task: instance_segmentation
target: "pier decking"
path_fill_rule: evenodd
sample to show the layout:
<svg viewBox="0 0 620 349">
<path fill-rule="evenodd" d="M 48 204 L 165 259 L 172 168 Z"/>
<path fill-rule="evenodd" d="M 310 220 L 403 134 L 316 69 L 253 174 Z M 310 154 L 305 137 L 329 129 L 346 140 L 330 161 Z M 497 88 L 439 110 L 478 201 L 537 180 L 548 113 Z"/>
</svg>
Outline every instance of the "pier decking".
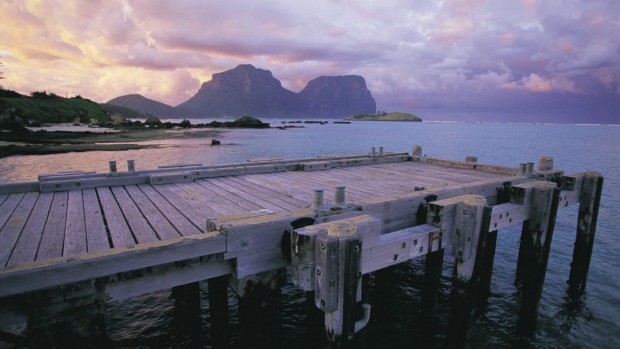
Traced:
<svg viewBox="0 0 620 349">
<path fill-rule="evenodd" d="M 0 299 L 9 300 L 0 303 L 0 325 L 21 319 L 43 326 L 59 319 L 49 315 L 55 312 L 64 312 L 76 304 L 57 306 L 69 297 L 89 299 L 85 304 L 104 302 L 106 298 L 123 299 L 158 290 L 226 276 L 229 284 L 243 297 L 247 280 L 255 282 L 280 277 L 275 271 L 291 266 L 297 287 L 317 293 L 317 307 L 326 312 L 326 326 L 334 339 L 355 331 L 347 328 L 347 302 L 354 304 L 358 297 L 350 299 L 334 290 L 326 290 L 330 280 L 319 276 L 322 270 L 336 280 L 350 279 L 357 285 L 358 279 L 329 264 L 314 247 L 322 244 L 351 259 L 342 241 L 355 237 L 360 251 L 354 274 L 365 274 L 451 246 L 459 263 L 472 265 L 456 272 L 468 285 L 477 267 L 478 237 L 510 225 L 538 220 L 538 245 L 545 245 L 546 226 L 552 227 L 553 206 L 564 207 L 588 200 L 595 203 L 603 178 L 595 173 L 566 176 L 542 158 L 537 172 L 530 163 L 515 168 L 477 163 L 473 157 L 464 162 L 423 157 L 418 147 L 411 153 L 373 153 L 360 156 L 336 155 L 294 160 L 266 159 L 222 166 L 184 165 L 135 171 L 133 161 L 126 172 L 116 171 L 116 163 L 111 164 L 109 173 L 70 173 L 42 175 L 37 182 L 0 185 Z M 470 205 L 481 217 L 462 220 L 454 212 L 460 204 Z M 51 307 L 50 303 L 60 310 L 45 310 L 45 317 L 30 309 Z M 593 215 L 596 226 L 596 205 L 580 203 Z M 488 207 L 488 220 L 482 219 L 483 207 Z M 592 180 L 602 179 L 591 187 L 582 183 Z M 497 195 L 507 189 L 508 201 Z M 460 224 L 473 226 L 461 231 Z"/>
</svg>

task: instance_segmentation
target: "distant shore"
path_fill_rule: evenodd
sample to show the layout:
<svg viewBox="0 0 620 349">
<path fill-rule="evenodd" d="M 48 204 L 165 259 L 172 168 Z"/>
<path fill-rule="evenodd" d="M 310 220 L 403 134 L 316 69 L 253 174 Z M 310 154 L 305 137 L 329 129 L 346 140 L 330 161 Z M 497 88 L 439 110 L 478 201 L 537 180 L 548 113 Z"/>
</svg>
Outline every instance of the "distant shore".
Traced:
<svg viewBox="0 0 620 349">
<path fill-rule="evenodd" d="M 91 131 L 70 131 L 66 130 L 49 132 L 45 131 L 32 132 L 21 134 L 14 132 L 0 132 L 0 144 L 4 143 L 6 145 L 0 145 L 0 158 L 15 155 L 42 155 L 73 152 L 100 151 L 117 151 L 137 149 L 158 148 L 160 144 L 136 144 L 136 142 L 182 138 L 214 138 L 226 131 L 211 129 L 157 129 L 131 128 L 131 129 L 97 132 L 97 130 Z"/>
<path fill-rule="evenodd" d="M 400 121 L 421 122 L 422 119 L 412 114 L 401 112 L 391 112 L 389 113 L 384 112 L 376 114 L 360 114 L 347 117 L 345 120 L 364 121 Z"/>
</svg>

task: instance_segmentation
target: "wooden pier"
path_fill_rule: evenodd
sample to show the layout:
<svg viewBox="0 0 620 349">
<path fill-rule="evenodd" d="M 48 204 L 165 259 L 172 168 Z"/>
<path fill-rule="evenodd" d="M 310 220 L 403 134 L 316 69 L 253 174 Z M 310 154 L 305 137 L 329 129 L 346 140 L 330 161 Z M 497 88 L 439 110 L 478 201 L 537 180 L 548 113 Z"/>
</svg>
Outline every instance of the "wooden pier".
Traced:
<svg viewBox="0 0 620 349">
<path fill-rule="evenodd" d="M 448 347 L 465 347 L 475 304 L 489 292 L 497 230 L 522 223 L 521 243 L 515 283 L 522 293 L 519 329 L 526 333 L 534 330 L 557 209 L 579 204 L 576 241 L 568 292 L 575 297 L 585 291 L 603 179 L 596 171 L 569 175 L 553 168 L 553 158 L 542 156 L 535 171 L 533 162 L 509 167 L 478 163 L 474 156 L 460 162 L 424 156 L 420 146 L 414 146 L 411 153 L 393 153 L 373 148 L 368 155 L 327 155 L 295 160 L 263 159 L 221 166 L 179 165 L 139 171 L 131 160 L 121 172 L 112 160 L 109 173 L 66 173 L 43 175 L 35 182 L 0 185 L 0 327 L 17 322 L 28 322 L 28 346 L 45 347 L 47 342 L 78 346 L 94 336 L 105 337 L 104 304 L 110 300 L 121 300 L 172 287 L 178 297 L 199 297 L 194 283 L 208 279 L 213 326 L 218 329 L 216 343 L 224 347 L 227 342 L 227 287 L 232 287 L 242 299 L 251 299 L 286 282 L 286 268 L 290 268 L 294 286 L 314 293 L 316 307 L 325 313 L 325 333 L 333 345 L 345 347 L 372 315 L 371 305 L 364 305 L 361 318 L 355 308 L 361 305 L 362 276 L 416 258 L 427 256 L 423 311 L 431 317 L 437 302 L 438 283 L 445 248 L 455 259 L 449 331 L 446 339 Z"/>
</svg>

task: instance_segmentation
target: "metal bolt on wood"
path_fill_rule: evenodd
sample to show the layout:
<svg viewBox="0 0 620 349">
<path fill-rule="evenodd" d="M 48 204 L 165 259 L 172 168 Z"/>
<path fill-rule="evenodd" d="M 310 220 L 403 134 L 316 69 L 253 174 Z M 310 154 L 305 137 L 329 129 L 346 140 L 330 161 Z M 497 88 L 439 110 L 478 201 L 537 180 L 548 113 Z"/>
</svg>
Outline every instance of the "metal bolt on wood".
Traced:
<svg viewBox="0 0 620 349">
<path fill-rule="evenodd" d="M 115 173 L 117 172 L 117 168 L 116 161 L 111 160 L 110 162 L 109 160 L 109 172 L 111 173 Z"/>
<path fill-rule="evenodd" d="M 336 189 L 335 196 L 335 204 L 337 205 L 344 204 L 345 202 L 345 190 L 346 186 L 342 185 L 339 185 L 334 188 Z"/>
<path fill-rule="evenodd" d="M 322 206 L 323 204 L 323 196 L 324 190 L 320 188 L 316 188 L 318 189 L 314 189 L 313 206 L 314 207 L 316 208 Z"/>
</svg>

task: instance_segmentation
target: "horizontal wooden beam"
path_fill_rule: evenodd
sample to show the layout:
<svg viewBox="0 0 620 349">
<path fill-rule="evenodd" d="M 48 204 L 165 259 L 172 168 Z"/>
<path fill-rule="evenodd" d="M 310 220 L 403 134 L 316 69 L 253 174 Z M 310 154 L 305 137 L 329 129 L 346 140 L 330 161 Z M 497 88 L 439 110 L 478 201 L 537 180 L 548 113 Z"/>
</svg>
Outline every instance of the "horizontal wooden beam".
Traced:
<svg viewBox="0 0 620 349">
<path fill-rule="evenodd" d="M 187 259 L 226 252 L 225 236 L 215 233 L 207 233 L 152 243 L 144 244 L 133 247 L 119 248 L 69 257 L 65 257 L 4 268 L 0 270 L 0 297 L 8 296 L 34 290 L 85 280 L 177 261 Z"/>
</svg>

